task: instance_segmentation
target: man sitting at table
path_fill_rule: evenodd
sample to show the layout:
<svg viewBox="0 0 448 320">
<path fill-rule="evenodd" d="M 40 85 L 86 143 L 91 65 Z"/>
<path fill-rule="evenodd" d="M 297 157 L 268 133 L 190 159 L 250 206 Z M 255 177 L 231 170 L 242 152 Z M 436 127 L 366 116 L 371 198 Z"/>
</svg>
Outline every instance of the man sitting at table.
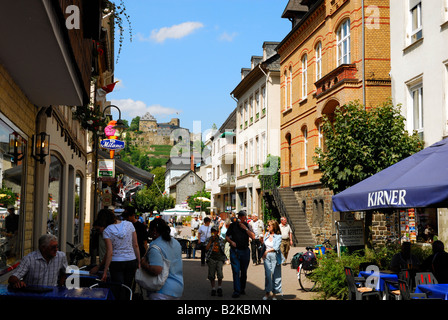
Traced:
<svg viewBox="0 0 448 320">
<path fill-rule="evenodd" d="M 397 273 L 404 269 L 411 271 L 415 271 L 419 268 L 420 262 L 416 256 L 411 253 L 411 242 L 403 242 L 401 247 L 401 251 L 393 256 L 391 261 L 390 268 L 393 272 Z"/>
<path fill-rule="evenodd" d="M 433 242 L 432 247 L 433 254 L 426 259 L 424 261 L 421 266 L 421 271 L 427 271 L 432 272 L 439 283 L 448 283 L 448 253 L 444 251 L 444 246 L 443 241 L 437 240 Z"/>
<path fill-rule="evenodd" d="M 59 284 L 61 286 L 65 284 L 65 273 L 68 265 L 65 253 L 58 250 L 58 240 L 56 236 L 49 234 L 45 234 L 39 238 L 39 249 L 25 256 L 16 270 L 8 279 L 8 283 L 15 288 L 21 288 L 30 285 L 55 286 Z"/>
</svg>

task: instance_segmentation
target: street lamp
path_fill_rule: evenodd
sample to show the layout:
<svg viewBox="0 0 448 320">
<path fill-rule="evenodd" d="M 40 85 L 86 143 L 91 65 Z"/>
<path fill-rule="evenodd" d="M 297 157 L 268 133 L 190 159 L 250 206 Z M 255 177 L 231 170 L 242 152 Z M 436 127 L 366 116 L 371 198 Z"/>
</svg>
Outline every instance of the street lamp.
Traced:
<svg viewBox="0 0 448 320">
<path fill-rule="evenodd" d="M 113 105 L 110 105 L 106 107 L 105 108 L 103 111 L 103 117 L 105 117 L 105 111 L 110 108 L 115 108 L 117 109 L 119 113 L 119 117 L 117 121 L 116 119 L 116 123 L 114 127 L 112 127 L 116 130 L 120 131 L 120 132 L 126 129 L 127 127 L 124 122 L 121 118 L 121 111 L 117 106 Z"/>
</svg>

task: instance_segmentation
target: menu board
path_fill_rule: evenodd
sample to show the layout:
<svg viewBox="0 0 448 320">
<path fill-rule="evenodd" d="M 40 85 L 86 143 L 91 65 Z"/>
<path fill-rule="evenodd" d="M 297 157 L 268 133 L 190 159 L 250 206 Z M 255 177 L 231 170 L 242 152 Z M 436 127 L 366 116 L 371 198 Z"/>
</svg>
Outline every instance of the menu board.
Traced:
<svg viewBox="0 0 448 320">
<path fill-rule="evenodd" d="M 337 223 L 338 241 L 338 245 L 343 246 L 360 246 L 364 245 L 364 226 L 362 221 L 338 221 Z"/>
</svg>

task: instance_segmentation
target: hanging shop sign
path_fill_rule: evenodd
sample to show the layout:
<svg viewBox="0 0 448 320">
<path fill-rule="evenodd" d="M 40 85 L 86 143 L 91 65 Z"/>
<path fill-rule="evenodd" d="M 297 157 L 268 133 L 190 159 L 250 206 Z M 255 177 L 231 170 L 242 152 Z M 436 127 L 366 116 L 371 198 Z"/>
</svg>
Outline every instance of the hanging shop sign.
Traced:
<svg viewBox="0 0 448 320">
<path fill-rule="evenodd" d="M 112 139 L 105 139 L 100 142 L 102 148 L 110 150 L 120 150 L 125 148 L 125 142 L 123 141 Z"/>
<path fill-rule="evenodd" d="M 115 178 L 115 160 L 113 159 L 99 159 L 98 162 L 98 177 L 101 178 Z"/>
</svg>

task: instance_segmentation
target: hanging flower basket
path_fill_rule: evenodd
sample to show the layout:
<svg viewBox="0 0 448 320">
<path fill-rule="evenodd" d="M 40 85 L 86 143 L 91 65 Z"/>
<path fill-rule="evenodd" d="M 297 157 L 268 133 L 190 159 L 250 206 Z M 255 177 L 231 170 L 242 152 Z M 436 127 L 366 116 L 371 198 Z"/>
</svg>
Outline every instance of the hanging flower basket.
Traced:
<svg viewBox="0 0 448 320">
<path fill-rule="evenodd" d="M 74 118 L 78 120 L 83 128 L 86 130 L 98 133 L 100 133 L 102 129 L 107 125 L 106 120 L 103 116 L 102 113 L 98 107 L 86 106 L 77 106 L 72 109 Z"/>
</svg>

